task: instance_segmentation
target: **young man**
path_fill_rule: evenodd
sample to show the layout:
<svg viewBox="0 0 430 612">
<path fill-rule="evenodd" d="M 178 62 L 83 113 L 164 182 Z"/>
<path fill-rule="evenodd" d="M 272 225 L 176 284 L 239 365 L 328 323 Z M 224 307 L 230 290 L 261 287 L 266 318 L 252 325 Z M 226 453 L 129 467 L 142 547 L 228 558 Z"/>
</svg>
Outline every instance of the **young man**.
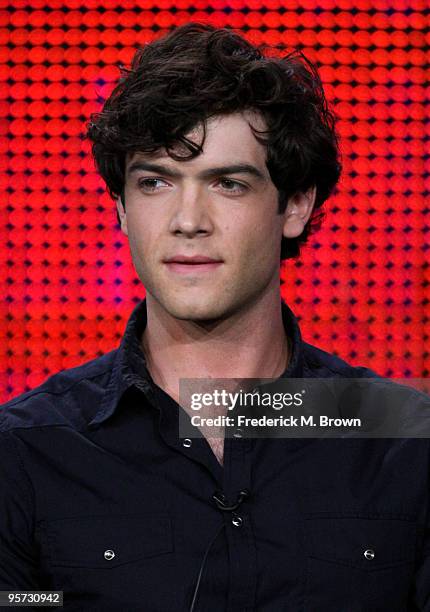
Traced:
<svg viewBox="0 0 430 612">
<path fill-rule="evenodd" d="M 281 258 L 293 257 L 321 217 L 321 207 L 338 181 L 340 167 L 334 124 L 315 69 L 296 53 L 281 59 L 266 56 L 234 32 L 191 23 L 140 50 L 101 112 L 88 124 L 96 163 L 116 204 L 122 231 L 128 238 L 135 268 L 147 294 L 132 314 L 119 349 L 80 367 L 57 374 L 38 388 L 6 404 L 1 413 L 0 546 L 0 590 L 63 590 L 65 610 L 190 611 L 223 612 L 338 611 L 358 612 L 430 610 L 430 541 L 428 536 L 429 440 L 217 437 L 180 437 L 177 426 L 188 408 L 179 405 L 180 379 L 349 379 L 375 376 L 370 370 L 355 367 L 302 341 L 296 318 L 280 298 L 279 269 Z M 409 389 L 407 399 L 415 405 L 425 402 L 422 395 Z"/>
</svg>

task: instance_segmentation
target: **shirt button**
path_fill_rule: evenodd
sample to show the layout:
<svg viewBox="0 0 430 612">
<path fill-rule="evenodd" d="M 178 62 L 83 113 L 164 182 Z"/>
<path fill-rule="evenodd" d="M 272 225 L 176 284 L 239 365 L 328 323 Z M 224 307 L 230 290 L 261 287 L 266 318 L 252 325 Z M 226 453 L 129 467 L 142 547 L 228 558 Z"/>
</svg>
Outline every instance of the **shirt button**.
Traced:
<svg viewBox="0 0 430 612">
<path fill-rule="evenodd" d="M 242 438 L 243 436 L 243 432 L 242 434 L 243 430 L 241 428 L 237 428 L 236 432 L 232 435 L 237 438 Z"/>
<path fill-rule="evenodd" d="M 115 556 L 115 554 L 113 550 L 106 550 L 104 553 L 104 558 L 109 561 L 113 559 Z"/>
<path fill-rule="evenodd" d="M 364 557 L 368 560 L 373 560 L 375 556 L 375 551 L 371 549 L 368 549 L 364 551 Z"/>
<path fill-rule="evenodd" d="M 191 447 L 192 443 L 192 440 L 187 438 L 183 440 L 183 446 L 187 448 Z"/>
<path fill-rule="evenodd" d="M 231 520 L 233 526 L 237 527 L 241 527 L 243 522 L 243 520 L 240 516 L 236 515 L 234 517 L 233 515 L 232 522 Z"/>
</svg>

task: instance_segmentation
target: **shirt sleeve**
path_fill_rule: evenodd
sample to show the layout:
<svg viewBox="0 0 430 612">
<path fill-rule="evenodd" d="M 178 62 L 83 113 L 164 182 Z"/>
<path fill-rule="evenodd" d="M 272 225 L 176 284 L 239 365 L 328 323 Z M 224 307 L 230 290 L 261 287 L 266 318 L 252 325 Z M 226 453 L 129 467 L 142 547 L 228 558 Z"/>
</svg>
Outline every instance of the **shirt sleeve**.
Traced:
<svg viewBox="0 0 430 612">
<path fill-rule="evenodd" d="M 414 582 L 408 608 L 408 612 L 430 612 L 430 442 L 428 441 L 427 478 L 427 490 L 428 499 L 426 503 L 425 514 L 426 519 L 419 524 L 418 539 L 419 543 L 418 556 L 415 566 Z"/>
<path fill-rule="evenodd" d="M 33 535 L 34 531 L 34 496 L 31 483 L 20 458 L 16 444 L 10 432 L 0 432 L 0 590 L 35 590 L 39 588 L 38 571 L 38 554 Z"/>
<path fill-rule="evenodd" d="M 411 612 L 430 612 L 430 554 L 429 545 L 427 547 L 426 553 L 419 568 L 415 578 L 415 591 L 412 604 L 413 607 L 410 608 Z"/>
</svg>

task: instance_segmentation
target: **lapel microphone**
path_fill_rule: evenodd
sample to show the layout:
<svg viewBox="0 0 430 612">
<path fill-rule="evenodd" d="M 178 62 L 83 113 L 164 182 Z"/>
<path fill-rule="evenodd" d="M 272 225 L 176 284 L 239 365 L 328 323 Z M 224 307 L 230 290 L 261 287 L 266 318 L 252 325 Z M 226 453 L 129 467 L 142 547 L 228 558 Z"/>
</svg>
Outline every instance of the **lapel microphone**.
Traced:
<svg viewBox="0 0 430 612">
<path fill-rule="evenodd" d="M 245 499 L 249 497 L 250 493 L 248 489 L 242 489 L 238 494 L 236 502 L 232 504 L 228 504 L 226 497 L 218 491 L 215 492 L 212 497 L 216 504 L 218 509 L 224 512 L 233 512 L 238 509 Z M 189 612 L 195 612 L 196 608 L 197 597 L 205 563 L 208 556 L 209 551 L 224 527 L 225 527 L 225 523 L 223 522 L 216 531 L 215 535 L 210 542 L 205 552 L 199 571 Z"/>
</svg>

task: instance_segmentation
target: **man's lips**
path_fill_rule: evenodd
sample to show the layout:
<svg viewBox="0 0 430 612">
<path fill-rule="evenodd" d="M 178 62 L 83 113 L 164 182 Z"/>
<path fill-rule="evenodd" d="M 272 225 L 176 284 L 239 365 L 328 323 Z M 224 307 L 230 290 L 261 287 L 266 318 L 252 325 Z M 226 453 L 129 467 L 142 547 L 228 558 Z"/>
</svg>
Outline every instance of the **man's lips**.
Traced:
<svg viewBox="0 0 430 612">
<path fill-rule="evenodd" d="M 167 259 L 164 262 L 170 271 L 181 274 L 186 274 L 198 272 L 207 272 L 212 271 L 219 267 L 223 262 L 222 260 L 216 259 L 201 255 L 185 256 L 178 255 Z"/>
</svg>

